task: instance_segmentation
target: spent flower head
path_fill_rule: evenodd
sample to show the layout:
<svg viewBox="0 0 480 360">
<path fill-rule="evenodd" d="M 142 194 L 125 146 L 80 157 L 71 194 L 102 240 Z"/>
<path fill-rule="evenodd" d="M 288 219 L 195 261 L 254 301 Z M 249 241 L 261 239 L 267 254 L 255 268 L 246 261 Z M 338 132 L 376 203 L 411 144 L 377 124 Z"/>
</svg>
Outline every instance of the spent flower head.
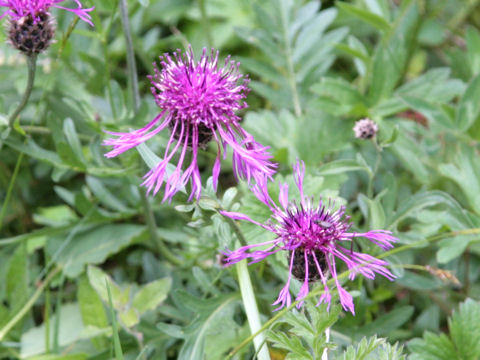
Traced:
<svg viewBox="0 0 480 360">
<path fill-rule="evenodd" d="M 355 238 L 362 237 L 368 239 L 376 245 L 385 250 L 392 248 L 397 239 L 387 230 L 372 230 L 363 233 L 349 232 L 351 224 L 343 206 L 336 209 L 333 201 L 314 203 L 313 197 L 306 197 L 303 191 L 303 182 L 305 170 L 303 162 L 298 162 L 294 167 L 294 177 L 301 196 L 299 204 L 289 199 L 287 184 L 280 184 L 279 206 L 271 199 L 265 185 L 252 188 L 257 197 L 269 207 L 272 212 L 271 218 L 265 223 L 259 223 L 241 213 L 223 211 L 222 214 L 236 220 L 247 220 L 275 234 L 275 239 L 257 244 L 244 246 L 236 250 L 225 252 L 225 265 L 231 265 L 248 258 L 255 264 L 273 254 L 283 251 L 287 253 L 289 268 L 288 280 L 273 305 L 280 305 L 276 310 L 291 304 L 290 283 L 293 276 L 304 283 L 295 300 L 300 300 L 298 307 L 302 306 L 303 300 L 309 293 L 311 283 L 321 281 L 324 291 L 320 297 L 317 305 L 324 302 L 331 306 L 331 291 L 327 284 L 327 279 L 330 275 L 334 280 L 343 309 L 354 314 L 354 305 L 352 296 L 342 287 L 337 277 L 336 259 L 344 262 L 350 271 L 349 279 L 353 280 L 358 273 L 372 280 L 377 273 L 392 281 L 395 277 L 386 267 L 389 263 L 367 254 L 353 251 L 351 247 Z"/>
<path fill-rule="evenodd" d="M 360 120 L 356 122 L 354 128 L 353 128 L 355 135 L 356 138 L 365 139 L 370 139 L 376 136 L 376 135 L 378 131 L 378 125 L 373 121 L 368 118 L 365 118 Z"/>
<path fill-rule="evenodd" d="M 254 140 L 253 136 L 240 127 L 240 117 L 235 113 L 239 110 L 246 108 L 247 104 L 244 100 L 249 90 L 247 86 L 249 79 L 238 72 L 239 63 L 226 58 L 224 67 L 218 68 L 218 51 L 212 49 L 210 53 L 204 49 L 199 61 L 195 60 L 191 46 L 186 52 L 177 51 L 160 57 L 160 68 L 154 63 L 154 75 L 149 77 L 152 85 L 151 89 L 156 103 L 161 110 L 159 114 L 143 128 L 127 133 L 107 132 L 116 137 L 105 140 L 104 145 L 112 145 L 114 149 L 107 153 L 106 157 L 114 157 L 146 141 L 166 128 L 171 132 L 162 161 L 145 175 L 143 185 L 155 194 L 164 186 L 164 200 L 171 200 L 175 193 L 190 181 L 192 188 L 189 200 L 201 197 L 201 180 L 197 160 L 199 148 L 205 148 L 210 141 L 215 141 L 217 145 L 217 155 L 213 167 L 213 187 L 217 187 L 221 163 L 221 159 L 226 157 L 227 145 L 232 149 L 234 174 L 238 177 L 246 179 L 250 184 L 263 182 L 274 174 L 276 165 L 269 161 L 272 157 L 264 146 Z M 177 154 L 175 171 L 167 173 L 167 165 L 171 162 Z M 191 153 L 190 163 L 182 173 L 182 168 L 186 160 L 187 153 Z"/>
<path fill-rule="evenodd" d="M 7 8 L 0 15 L 0 19 L 8 15 L 10 19 L 8 30 L 8 37 L 9 41 L 13 47 L 28 55 L 38 54 L 46 50 L 50 44 L 55 32 L 55 22 L 52 18 L 49 12 L 50 8 L 54 7 L 73 12 L 83 20 L 93 26 L 89 12 L 95 8 L 84 8 L 79 0 L 73 0 L 78 5 L 75 10 L 58 5 L 65 0 L 0 0 L 0 12 L 2 7 Z"/>
</svg>

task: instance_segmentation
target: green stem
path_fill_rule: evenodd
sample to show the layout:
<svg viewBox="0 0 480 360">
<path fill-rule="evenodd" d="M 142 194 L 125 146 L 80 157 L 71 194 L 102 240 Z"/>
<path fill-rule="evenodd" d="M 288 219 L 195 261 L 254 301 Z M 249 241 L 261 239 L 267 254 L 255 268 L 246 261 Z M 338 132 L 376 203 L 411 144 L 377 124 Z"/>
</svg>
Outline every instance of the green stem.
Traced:
<svg viewBox="0 0 480 360">
<path fill-rule="evenodd" d="M 206 36 L 208 46 L 211 47 L 213 46 L 213 39 L 211 34 L 210 25 L 208 17 L 206 10 L 205 0 L 199 0 L 199 6 L 201 14 L 202 22 Z"/>
<path fill-rule="evenodd" d="M 20 153 L 16 163 L 14 171 L 7 190 L 7 193 L 0 212 L 0 230 L 2 229 L 3 223 L 4 218 L 6 213 L 8 203 L 9 203 L 13 190 L 14 185 L 20 169 L 21 163 L 23 159 L 24 155 L 23 151 L 22 153 Z"/>
<path fill-rule="evenodd" d="M 241 260 L 236 266 L 242 298 L 250 328 L 251 334 L 257 333 L 261 328 L 261 324 L 260 317 L 255 298 L 249 274 L 246 260 Z M 253 339 L 255 349 L 257 353 L 257 358 L 260 360 L 270 360 L 268 348 L 265 341 L 265 337 L 263 333 Z"/>
<path fill-rule="evenodd" d="M 183 262 L 172 253 L 163 241 L 158 235 L 157 228 L 155 221 L 153 212 L 147 197 L 144 191 L 142 189 L 141 194 L 142 205 L 144 206 L 146 222 L 150 235 L 151 239 L 159 253 L 160 253 L 173 265 L 178 266 L 182 266 Z"/>
<path fill-rule="evenodd" d="M 373 197 L 374 193 L 374 182 L 376 175 L 378 171 L 381 160 L 382 149 L 378 144 L 376 138 L 373 140 L 376 150 L 376 160 L 373 172 L 370 173 L 369 181 L 367 191 L 367 195 L 370 200 Z"/>
<path fill-rule="evenodd" d="M 27 104 L 33 88 L 36 70 L 36 66 L 37 54 L 32 54 L 27 56 L 28 74 L 27 86 L 23 96 L 20 103 L 10 117 L 9 116 L 8 122 L 10 127 L 13 127 L 14 121 L 25 107 Z"/>
<path fill-rule="evenodd" d="M 138 80 L 135 57 L 133 44 L 128 14 L 128 9 L 126 0 L 120 0 L 121 20 L 125 38 L 126 43 L 127 63 L 128 70 L 132 96 L 135 112 L 137 112 L 140 106 L 140 98 Z"/>
<path fill-rule="evenodd" d="M 48 275 L 42 283 L 35 292 L 25 304 L 20 311 L 16 313 L 14 317 L 0 330 L 0 340 L 1 342 L 8 333 L 27 313 L 30 310 L 41 295 L 44 290 L 53 278 L 60 272 L 61 268 L 54 268 Z"/>
</svg>

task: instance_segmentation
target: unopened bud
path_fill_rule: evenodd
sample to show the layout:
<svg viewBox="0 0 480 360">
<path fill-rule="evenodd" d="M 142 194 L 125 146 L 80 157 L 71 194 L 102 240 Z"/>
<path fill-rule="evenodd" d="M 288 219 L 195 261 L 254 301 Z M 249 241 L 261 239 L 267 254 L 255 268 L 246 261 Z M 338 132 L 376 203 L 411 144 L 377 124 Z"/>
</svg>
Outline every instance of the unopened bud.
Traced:
<svg viewBox="0 0 480 360">
<path fill-rule="evenodd" d="M 355 133 L 355 137 L 357 138 L 364 139 L 370 139 L 376 136 L 376 135 L 378 131 L 378 125 L 373 121 L 367 118 L 357 121 L 353 129 Z"/>
</svg>

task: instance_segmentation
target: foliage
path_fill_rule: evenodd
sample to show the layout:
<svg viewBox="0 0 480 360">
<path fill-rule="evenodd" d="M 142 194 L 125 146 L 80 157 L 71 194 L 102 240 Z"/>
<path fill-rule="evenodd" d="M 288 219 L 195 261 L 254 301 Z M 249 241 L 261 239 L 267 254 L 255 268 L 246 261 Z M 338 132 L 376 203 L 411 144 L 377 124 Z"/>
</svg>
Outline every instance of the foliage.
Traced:
<svg viewBox="0 0 480 360">
<path fill-rule="evenodd" d="M 317 199 L 333 197 L 352 219 L 352 233 L 387 228 L 400 240 L 386 256 L 362 239 L 355 239 L 353 248 L 387 260 L 397 280 L 355 278 L 352 282 L 344 272 L 339 281 L 354 297 L 356 315 L 342 313 L 335 299 L 329 312 L 307 299 L 303 307 L 273 312 L 272 305 L 288 276 L 287 254 L 281 252 L 248 267 L 271 359 L 320 359 L 325 349 L 332 359 L 476 359 L 480 357 L 480 236 L 480 31 L 480 1 L 451 0 L 352 0 L 348 1 L 268 0 L 151 0 L 129 1 L 128 6 L 141 97 L 140 108 L 136 112 L 126 58 L 127 54 L 118 1 L 84 0 L 83 5 L 96 7 L 92 14 L 94 27 L 74 19 L 74 14 L 52 8 L 57 23 L 55 40 L 46 52 L 38 56 L 35 83 L 28 103 L 10 128 L 7 121 L 19 103 L 27 82 L 26 58 L 8 45 L 5 31 L 0 31 L 0 308 L 0 358 L 41 360 L 126 359 L 253 359 L 256 351 L 235 267 L 222 267 L 222 251 L 238 248 L 242 242 L 253 244 L 272 239 L 270 234 L 252 223 L 227 220 L 220 210 L 240 212 L 262 223 L 271 213 L 233 174 L 230 155 L 222 165 L 218 192 L 213 191 L 211 176 L 217 149 L 213 144 L 198 155 L 204 189 L 199 202 L 187 203 L 188 188 L 163 204 L 160 196 L 144 198 L 141 176 L 158 163 L 169 138 L 168 128 L 143 145 L 114 159 L 104 158 L 106 131 L 126 131 L 143 127 L 158 114 L 147 77 L 159 55 L 191 44 L 197 55 L 203 47 L 217 47 L 223 60 L 229 53 L 251 79 L 247 110 L 240 112 L 243 127 L 270 150 L 279 167 L 274 182 L 287 182 L 293 194 L 296 188 L 290 165 L 300 158 L 306 163 L 305 192 Z M 368 117 L 381 129 L 374 140 L 355 139 L 352 129 L 356 121 Z M 273 198 L 279 195 L 277 183 L 268 184 Z M 302 283 L 292 279 L 292 294 L 298 293 Z M 323 289 L 315 284 L 315 296 Z"/>
</svg>

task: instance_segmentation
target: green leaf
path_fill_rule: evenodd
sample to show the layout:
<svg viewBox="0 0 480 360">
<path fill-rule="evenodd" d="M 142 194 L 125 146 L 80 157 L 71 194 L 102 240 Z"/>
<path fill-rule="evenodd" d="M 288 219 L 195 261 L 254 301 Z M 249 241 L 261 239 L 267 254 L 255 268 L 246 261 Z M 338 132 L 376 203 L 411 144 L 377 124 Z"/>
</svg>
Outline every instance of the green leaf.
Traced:
<svg viewBox="0 0 480 360">
<path fill-rule="evenodd" d="M 6 284 L 7 298 L 10 305 L 10 310 L 11 314 L 15 314 L 25 303 L 30 295 L 29 289 L 28 258 L 26 243 L 23 243 L 18 246 L 10 259 L 8 269 L 6 275 Z"/>
<path fill-rule="evenodd" d="M 58 338 L 59 346 L 64 347 L 73 343 L 83 338 L 89 338 L 83 335 L 84 328 L 78 304 L 74 303 L 62 304 L 59 315 L 55 313 L 50 319 L 50 323 L 55 324 L 57 316 L 60 316 L 59 321 L 59 336 Z M 20 348 L 21 357 L 24 358 L 36 355 L 44 354 L 46 350 L 45 337 L 46 326 L 45 323 L 37 327 L 33 327 L 23 333 L 21 339 L 21 350 Z M 50 328 L 51 333 L 50 338 L 52 340 L 54 330 L 52 325 Z"/>
<path fill-rule="evenodd" d="M 86 176 L 86 182 L 89 187 L 100 202 L 112 210 L 119 212 L 126 212 L 128 209 L 123 202 L 108 189 L 104 184 L 104 183 L 97 178 L 90 176 Z"/>
<path fill-rule="evenodd" d="M 415 216 L 416 212 L 427 207 L 443 204 L 456 211 L 462 214 L 464 213 L 456 201 L 449 195 L 441 191 L 433 190 L 435 191 L 420 192 L 404 200 L 399 206 L 394 216 L 390 221 L 390 228 L 394 228 L 399 222 L 410 216 Z M 465 221 L 469 222 L 463 214 L 463 217 Z"/>
<path fill-rule="evenodd" d="M 90 325 L 101 329 L 106 328 L 109 326 L 106 313 L 102 303 L 98 295 L 89 282 L 87 277 L 84 274 L 78 281 L 77 299 L 78 299 L 83 323 L 86 327 Z M 96 338 L 92 338 L 91 340 L 96 349 L 101 350 L 107 348 L 108 343 L 106 339 L 102 337 L 98 337 Z"/>
<path fill-rule="evenodd" d="M 410 341 L 407 346 L 412 353 L 409 359 L 416 360 L 447 360 L 456 359 L 457 355 L 453 344 L 449 338 L 444 334 L 437 335 L 427 331 L 424 335 L 423 339 L 415 339 Z"/>
<path fill-rule="evenodd" d="M 89 282 L 92 287 L 104 302 L 107 304 L 109 303 L 109 295 L 105 283 L 108 282 L 114 308 L 118 310 L 124 309 L 127 305 L 130 299 L 129 298 L 130 289 L 128 288 L 122 291 L 118 285 L 111 279 L 112 278 L 100 269 L 94 266 L 89 266 L 87 270 L 87 274 Z"/>
<path fill-rule="evenodd" d="M 460 304 L 459 310 L 453 313 L 449 322 L 450 335 L 454 343 L 458 353 L 458 358 L 469 360 L 480 359 L 480 303 L 477 302 L 471 299 L 467 299 L 464 303 Z"/>
<path fill-rule="evenodd" d="M 480 34 L 478 30 L 472 26 L 468 26 L 466 32 L 467 54 L 469 64 L 472 76 L 478 75 L 480 72 Z"/>
<path fill-rule="evenodd" d="M 297 357 L 300 359 L 309 359 L 313 360 L 313 357 L 303 345 L 300 337 L 295 336 L 291 336 L 285 333 L 281 332 L 275 332 L 269 331 L 267 334 L 269 340 L 273 342 L 275 347 L 284 349 L 290 352 L 288 355 L 290 359 Z"/>
<path fill-rule="evenodd" d="M 402 347 L 397 348 L 397 345 L 391 345 L 386 342 L 385 339 L 380 339 L 375 336 L 368 339 L 365 336 L 356 346 L 350 345 L 345 351 L 342 358 L 344 360 L 376 360 L 380 359 L 385 360 L 401 360 L 405 359 L 405 355 L 402 355 L 403 349 Z"/>
<path fill-rule="evenodd" d="M 462 190 L 467 200 L 474 211 L 478 214 L 480 214 L 480 182 L 477 180 L 480 179 L 480 164 L 476 161 L 477 157 L 474 147 L 463 145 L 458 148 L 457 151 L 455 164 L 442 164 L 439 166 L 439 170 L 442 175 L 454 181 Z"/>
<path fill-rule="evenodd" d="M 363 202 L 368 207 L 368 212 L 369 228 L 374 229 L 383 229 L 385 225 L 386 220 L 385 213 L 381 204 L 378 199 L 368 199 L 364 194 L 359 194 L 359 202 Z"/>
<path fill-rule="evenodd" d="M 352 171 L 366 171 L 367 173 L 371 172 L 369 168 L 365 166 L 365 164 L 357 160 L 345 159 L 340 160 L 336 160 L 325 164 L 320 167 L 316 172 L 319 176 L 323 176 L 340 174 Z"/>
<path fill-rule="evenodd" d="M 455 128 L 453 121 L 450 117 L 448 113 L 442 109 L 442 107 L 437 104 L 433 104 L 422 99 L 409 96 L 403 96 L 402 98 L 408 106 L 424 115 L 431 123 L 440 125 L 445 128 L 451 130 Z"/>
<path fill-rule="evenodd" d="M 360 19 L 376 28 L 382 32 L 387 32 L 391 30 L 391 26 L 387 20 L 380 16 L 376 14 L 371 12 L 343 2 L 339 2 L 336 4 L 339 9 L 359 18 Z"/>
<path fill-rule="evenodd" d="M 48 248 L 51 253 L 55 253 L 60 246 L 64 246 L 56 261 L 63 269 L 65 275 L 72 278 L 78 276 L 84 269 L 85 265 L 92 264 L 99 264 L 105 261 L 110 255 L 118 252 L 130 244 L 145 231 L 145 227 L 140 225 L 126 224 L 108 224 L 101 225 L 76 233 L 68 243 L 63 243 L 65 239 L 63 236 L 59 237 L 55 236 L 48 240 Z"/>
<path fill-rule="evenodd" d="M 66 138 L 72 150 L 76 156 L 80 161 L 84 162 L 85 160 L 83 153 L 81 144 L 77 134 L 73 120 L 70 118 L 66 118 L 63 124 L 63 130 Z"/>
<path fill-rule="evenodd" d="M 65 226 L 77 222 L 78 218 L 76 214 L 69 206 L 63 205 L 59 205 L 46 208 L 39 208 L 37 212 L 33 216 L 35 223 L 47 226 L 56 227 Z"/>
<path fill-rule="evenodd" d="M 239 294 L 224 295 L 206 300 L 202 300 L 183 291 L 178 291 L 177 295 L 184 305 L 191 309 L 196 316 L 192 323 L 184 329 L 185 337 L 185 341 L 178 356 L 178 360 L 203 360 L 208 352 L 208 359 L 220 359 L 224 358 L 224 352 L 231 347 L 231 343 L 236 337 L 236 331 L 238 331 L 238 325 L 233 319 L 234 309 L 238 301 Z"/>
<path fill-rule="evenodd" d="M 386 314 L 376 318 L 375 320 L 359 329 L 357 332 L 363 336 L 370 336 L 374 334 L 384 335 L 386 336 L 409 320 L 409 319 L 413 314 L 414 310 L 414 306 L 402 306 L 394 309 Z"/>
<path fill-rule="evenodd" d="M 142 286 L 140 290 L 135 294 L 132 305 L 141 315 L 146 311 L 155 309 L 159 305 L 165 300 L 170 290 L 172 282 L 171 278 L 166 278 L 154 281 Z"/>
<path fill-rule="evenodd" d="M 480 115 L 480 73 L 476 77 L 471 80 L 466 90 L 459 103 L 456 115 L 455 122 L 460 131 L 466 131 L 476 122 Z"/>
</svg>

